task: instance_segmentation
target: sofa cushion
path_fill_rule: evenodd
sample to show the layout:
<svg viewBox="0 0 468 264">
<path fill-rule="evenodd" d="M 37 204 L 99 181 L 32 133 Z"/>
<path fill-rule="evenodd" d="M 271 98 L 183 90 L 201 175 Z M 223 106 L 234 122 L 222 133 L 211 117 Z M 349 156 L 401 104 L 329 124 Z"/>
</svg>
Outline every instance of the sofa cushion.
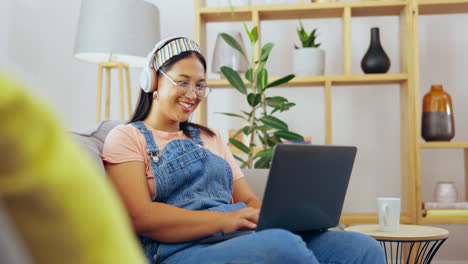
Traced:
<svg viewBox="0 0 468 264">
<path fill-rule="evenodd" d="M 35 264 L 76 263 L 99 264 L 110 263 L 126 263 L 139 264 L 147 263 L 141 248 L 131 227 L 130 222 L 122 204 L 110 182 L 101 175 L 89 157 L 65 131 L 48 107 L 31 97 L 14 83 L 0 76 L 0 114 L 2 121 L 0 128 L 0 198 L 18 236 Z M 0 235 L 0 240 L 8 239 Z"/>
<path fill-rule="evenodd" d="M 119 120 L 104 120 L 97 124 L 93 127 L 80 131 L 75 131 L 71 132 L 75 138 L 79 143 L 90 155 L 90 157 L 94 160 L 101 172 L 104 172 L 104 168 L 100 154 L 102 153 L 103 145 L 106 137 L 109 132 L 117 125 L 125 123 L 125 121 Z"/>
</svg>

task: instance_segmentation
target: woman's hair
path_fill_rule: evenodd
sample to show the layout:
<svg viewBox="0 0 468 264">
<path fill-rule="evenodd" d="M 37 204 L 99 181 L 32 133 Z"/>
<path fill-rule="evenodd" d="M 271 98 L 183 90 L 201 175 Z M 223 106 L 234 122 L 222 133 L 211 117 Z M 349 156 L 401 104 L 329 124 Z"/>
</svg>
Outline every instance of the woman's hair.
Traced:
<svg viewBox="0 0 468 264">
<path fill-rule="evenodd" d="M 134 112 L 132 117 L 129 122 L 130 123 L 144 120 L 148 115 L 150 111 L 152 105 L 153 99 L 153 92 L 147 93 L 140 89 L 140 93 L 138 101 Z M 175 63 L 185 58 L 195 55 L 200 61 L 202 63 L 206 73 L 207 68 L 205 59 L 200 53 L 193 51 L 187 51 L 181 53 L 178 55 L 171 58 L 162 65 L 159 69 L 163 72 L 168 72 Z M 180 128 L 187 137 L 191 137 L 188 127 L 193 127 L 199 129 L 204 132 L 210 136 L 215 136 L 214 132 L 208 128 L 204 126 L 186 121 L 180 123 Z M 160 74 L 159 70 L 157 72 L 157 78 L 159 78 Z"/>
</svg>

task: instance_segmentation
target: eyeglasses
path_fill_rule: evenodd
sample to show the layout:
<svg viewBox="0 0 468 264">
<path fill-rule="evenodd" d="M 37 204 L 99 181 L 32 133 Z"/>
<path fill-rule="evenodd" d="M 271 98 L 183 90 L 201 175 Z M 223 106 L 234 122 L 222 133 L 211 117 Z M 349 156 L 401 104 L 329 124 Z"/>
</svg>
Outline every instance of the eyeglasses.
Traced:
<svg viewBox="0 0 468 264">
<path fill-rule="evenodd" d="M 194 85 L 193 86 L 190 82 L 184 81 L 176 82 L 165 73 L 161 70 L 159 70 L 170 82 L 178 88 L 179 94 L 181 96 L 186 96 L 192 92 L 193 89 L 195 92 L 195 94 L 198 99 L 203 99 L 207 97 L 210 93 L 211 92 L 211 88 L 207 86 L 207 84 L 206 83 L 202 83 Z"/>
</svg>

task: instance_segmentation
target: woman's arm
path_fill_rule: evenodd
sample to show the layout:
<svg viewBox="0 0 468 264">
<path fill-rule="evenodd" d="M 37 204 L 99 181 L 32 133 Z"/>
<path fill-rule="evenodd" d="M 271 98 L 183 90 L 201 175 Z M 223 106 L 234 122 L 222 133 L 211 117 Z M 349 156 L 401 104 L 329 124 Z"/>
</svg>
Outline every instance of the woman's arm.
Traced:
<svg viewBox="0 0 468 264">
<path fill-rule="evenodd" d="M 152 202 L 148 189 L 144 165 L 144 162 L 127 162 L 118 164 L 108 164 L 105 166 L 108 174 L 112 180 L 127 210 L 134 228 L 138 234 L 149 237 L 162 242 L 179 242 L 193 240 L 219 232 L 230 233 L 240 229 L 252 229 L 256 227 L 256 223 L 258 219 L 258 210 L 250 208 L 246 208 L 238 211 L 227 213 L 208 211 L 196 211 L 183 209 L 162 203 Z"/>
<path fill-rule="evenodd" d="M 235 180 L 233 186 L 234 187 L 233 196 L 234 202 L 243 202 L 249 207 L 259 209 L 261 208 L 261 202 L 254 193 L 249 186 L 244 176 L 242 178 Z"/>
</svg>

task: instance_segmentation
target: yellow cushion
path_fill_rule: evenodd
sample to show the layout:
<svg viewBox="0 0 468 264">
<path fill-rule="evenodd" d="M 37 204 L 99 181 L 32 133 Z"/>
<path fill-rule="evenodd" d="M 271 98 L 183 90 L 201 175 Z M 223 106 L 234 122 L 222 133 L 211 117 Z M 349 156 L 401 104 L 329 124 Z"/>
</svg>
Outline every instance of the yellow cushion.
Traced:
<svg viewBox="0 0 468 264">
<path fill-rule="evenodd" d="M 126 263 L 138 264 L 147 263 L 135 236 L 123 207 L 112 187 L 90 159 L 73 141 L 60 124 L 48 107 L 31 97 L 15 83 L 0 75 L 0 197 L 13 221 L 19 234 L 35 263 L 85 263 L 89 264 Z M 63 100 L 74 100 L 71 98 L 63 98 Z"/>
</svg>

